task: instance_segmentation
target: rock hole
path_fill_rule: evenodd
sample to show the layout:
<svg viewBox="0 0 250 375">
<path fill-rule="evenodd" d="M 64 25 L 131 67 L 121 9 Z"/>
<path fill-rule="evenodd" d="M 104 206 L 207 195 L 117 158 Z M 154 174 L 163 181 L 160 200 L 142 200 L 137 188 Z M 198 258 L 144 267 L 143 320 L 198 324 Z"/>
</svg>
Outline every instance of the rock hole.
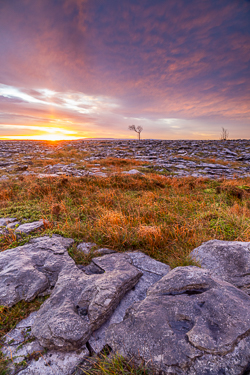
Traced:
<svg viewBox="0 0 250 375">
<path fill-rule="evenodd" d="M 89 315 L 88 314 L 88 307 L 81 307 L 78 305 L 76 306 L 77 312 L 77 314 L 82 317 Z"/>
</svg>

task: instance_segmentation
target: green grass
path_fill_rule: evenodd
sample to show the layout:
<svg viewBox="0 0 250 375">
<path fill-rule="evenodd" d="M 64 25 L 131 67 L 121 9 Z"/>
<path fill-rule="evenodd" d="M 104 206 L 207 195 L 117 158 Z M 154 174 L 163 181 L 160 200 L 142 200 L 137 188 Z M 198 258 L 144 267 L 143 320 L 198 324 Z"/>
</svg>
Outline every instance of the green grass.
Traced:
<svg viewBox="0 0 250 375">
<path fill-rule="evenodd" d="M 87 375 L 153 375 L 153 372 L 149 370 L 143 365 L 136 365 L 132 360 L 128 361 L 124 359 L 121 355 L 116 354 L 111 356 L 111 358 L 105 355 L 102 355 L 89 363 L 94 362 L 89 370 L 84 367 L 79 366 L 79 369 L 82 369 L 82 374 Z"/>
</svg>

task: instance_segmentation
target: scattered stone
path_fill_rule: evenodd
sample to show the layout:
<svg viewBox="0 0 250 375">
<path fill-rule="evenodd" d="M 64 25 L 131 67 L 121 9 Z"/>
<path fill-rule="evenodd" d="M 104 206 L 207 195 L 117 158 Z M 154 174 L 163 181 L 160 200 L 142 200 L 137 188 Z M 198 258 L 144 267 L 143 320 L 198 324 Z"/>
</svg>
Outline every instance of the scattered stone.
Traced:
<svg viewBox="0 0 250 375">
<path fill-rule="evenodd" d="M 57 174 L 39 174 L 38 173 L 37 178 L 56 178 L 54 177 L 58 178 L 60 176 Z"/>
<path fill-rule="evenodd" d="M 34 231 L 38 229 L 43 229 L 44 227 L 44 220 L 40 220 L 35 222 L 27 223 L 23 224 L 18 227 L 15 232 L 18 233 L 22 234 L 26 234 L 26 235 L 33 232 Z"/>
<path fill-rule="evenodd" d="M 93 175 L 97 177 L 107 178 L 108 177 L 107 173 L 101 172 L 95 172 Z"/>
<path fill-rule="evenodd" d="M 73 259 L 68 254 L 67 249 L 73 244 L 73 240 L 54 235 L 51 238 L 46 236 L 33 239 L 25 245 L 4 251 L 0 253 L 0 305 L 11 307 L 21 300 L 31 301 L 38 295 L 42 293 L 49 293 L 54 286 L 61 271 L 66 265 L 75 267 Z"/>
<path fill-rule="evenodd" d="M 6 227 L 6 229 L 13 229 L 17 228 L 17 225 L 18 227 L 21 223 L 19 221 L 15 221 L 11 223 L 9 223 Z"/>
<path fill-rule="evenodd" d="M 194 267 L 179 267 L 170 272 L 148 290 L 146 298 L 141 302 L 135 303 L 127 312 L 123 321 L 110 326 L 106 335 L 107 341 L 113 351 L 117 351 L 127 359 L 133 358 L 139 363 L 143 361 L 160 373 L 184 375 L 206 374 L 215 375 L 221 374 L 242 375 L 249 365 L 250 361 L 250 296 L 226 282 L 213 277 L 209 271 Z"/>
<path fill-rule="evenodd" d="M 40 178 L 50 177 L 67 176 L 81 177 L 84 176 L 107 177 L 108 173 L 104 173 L 100 163 L 94 163 L 98 160 L 109 157 L 115 158 L 134 159 L 146 163 L 150 163 L 150 167 L 156 170 L 171 176 L 183 177 L 190 176 L 196 177 L 217 178 L 223 177 L 229 178 L 250 176 L 250 140 L 237 140 L 219 141 L 213 140 L 203 141 L 181 140 L 143 140 L 139 142 L 132 140 L 79 140 L 70 142 L 65 141 L 63 145 L 59 146 L 49 146 L 39 141 L 35 141 L 31 143 L 24 141 L 10 142 L 0 141 L 0 169 L 5 170 L 12 174 L 20 173 L 16 170 L 29 166 L 29 172 L 25 173 L 33 174 Z M 48 165 L 38 172 L 39 167 L 35 168 L 35 173 L 32 168 L 31 156 L 18 159 L 18 154 L 32 153 L 34 156 L 39 155 L 39 160 L 54 160 L 48 157 L 50 153 L 73 146 L 76 151 L 82 152 L 86 152 L 90 155 L 80 161 L 74 158 L 71 158 L 73 162 L 68 164 L 59 163 L 54 165 Z M 88 170 L 85 165 L 79 164 L 84 162 L 91 162 L 93 168 Z M 214 159 L 214 162 L 204 163 L 204 159 Z M 0 177 L 0 181 L 4 181 L 4 177 Z M 132 174 L 140 172 L 135 172 L 127 171 Z"/>
<path fill-rule="evenodd" d="M 135 169 L 132 169 L 132 170 L 121 172 L 124 174 L 134 175 L 138 174 L 142 175 L 144 174 L 139 171 Z"/>
<path fill-rule="evenodd" d="M 0 218 L 0 227 L 2 226 L 6 226 L 10 223 L 12 223 L 16 221 L 18 219 L 14 218 Z"/>
<path fill-rule="evenodd" d="M 250 242 L 227 241 L 211 240 L 194 249 L 190 254 L 192 258 L 200 263 L 202 267 L 209 270 L 217 277 L 230 283 L 244 291 L 250 295 Z"/>
<path fill-rule="evenodd" d="M 26 171 L 28 169 L 28 165 L 19 165 L 16 169 L 16 171 Z"/>
<path fill-rule="evenodd" d="M 80 251 L 82 251 L 85 255 L 86 253 L 86 255 L 90 253 L 92 248 L 97 245 L 95 243 L 87 242 L 83 242 L 81 243 L 77 246 L 77 250 Z"/>
</svg>

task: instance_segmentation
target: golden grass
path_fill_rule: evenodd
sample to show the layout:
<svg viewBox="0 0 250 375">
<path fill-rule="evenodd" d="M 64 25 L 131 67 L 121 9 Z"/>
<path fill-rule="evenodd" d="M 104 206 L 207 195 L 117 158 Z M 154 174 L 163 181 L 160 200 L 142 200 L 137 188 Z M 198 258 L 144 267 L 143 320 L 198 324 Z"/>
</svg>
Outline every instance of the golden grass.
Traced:
<svg viewBox="0 0 250 375">
<path fill-rule="evenodd" d="M 191 250 L 205 241 L 212 239 L 236 240 L 249 241 L 249 224 L 250 214 L 248 193 L 245 187 L 250 185 L 250 179 L 228 181 L 224 180 L 216 181 L 199 178 L 169 178 L 159 175 L 150 173 L 144 176 L 127 176 L 117 175 L 106 178 L 84 177 L 80 178 L 68 177 L 37 179 L 33 177 L 25 177 L 23 181 L 15 180 L 1 184 L 0 197 L 0 216 L 14 216 L 20 219 L 26 218 L 30 221 L 41 219 L 46 219 L 50 224 L 47 232 L 56 232 L 73 238 L 78 241 L 90 241 L 95 242 L 100 246 L 105 246 L 120 251 L 139 249 L 159 260 L 168 263 L 172 267 L 190 262 L 188 256 Z M 2 237 L 0 245 L 3 250 L 18 243 L 13 235 Z M 231 194 L 234 187 L 244 192 L 240 198 Z"/>
</svg>

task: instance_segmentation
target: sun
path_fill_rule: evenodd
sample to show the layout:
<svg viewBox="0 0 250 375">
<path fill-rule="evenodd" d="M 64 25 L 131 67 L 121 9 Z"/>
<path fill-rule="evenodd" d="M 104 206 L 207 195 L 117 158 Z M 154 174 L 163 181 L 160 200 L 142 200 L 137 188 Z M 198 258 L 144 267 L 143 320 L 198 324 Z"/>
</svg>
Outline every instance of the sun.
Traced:
<svg viewBox="0 0 250 375">
<path fill-rule="evenodd" d="M 57 134 L 49 134 L 47 135 L 46 136 L 46 140 L 51 141 L 57 141 L 65 139 L 66 138 L 61 135 Z"/>
<path fill-rule="evenodd" d="M 62 134 L 50 133 L 52 134 L 47 134 L 43 136 L 39 137 L 39 139 L 49 141 L 55 142 L 54 141 L 71 140 L 78 139 L 79 137 L 64 135 L 66 134 Z"/>
</svg>

